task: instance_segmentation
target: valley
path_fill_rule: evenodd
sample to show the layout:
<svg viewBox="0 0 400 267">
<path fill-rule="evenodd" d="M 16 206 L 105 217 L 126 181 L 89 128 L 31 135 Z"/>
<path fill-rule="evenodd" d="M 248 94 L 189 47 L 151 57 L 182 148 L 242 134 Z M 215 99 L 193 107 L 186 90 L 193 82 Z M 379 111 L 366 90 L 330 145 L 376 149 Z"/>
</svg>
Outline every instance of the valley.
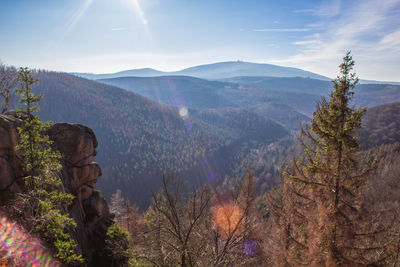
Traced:
<svg viewBox="0 0 400 267">
<path fill-rule="evenodd" d="M 263 166 L 268 164 L 268 171 L 256 171 L 256 180 L 263 184 L 262 188 L 267 189 L 279 181 L 279 173 L 285 158 L 279 155 L 280 160 L 270 160 L 268 145 L 284 139 L 294 139 L 300 126 L 308 122 L 321 96 L 326 96 L 330 85 L 329 81 L 296 77 L 265 77 L 255 76 L 226 78 L 219 81 L 209 80 L 185 76 L 136 77 L 119 77 L 95 81 L 88 80 L 63 73 L 47 72 L 37 72 L 35 77 L 41 81 L 37 91 L 46 95 L 42 101 L 40 115 L 43 120 L 77 123 L 86 125 L 94 130 L 100 142 L 97 159 L 102 166 L 103 174 L 97 185 L 108 198 L 118 189 L 122 189 L 123 195 L 142 208 L 146 208 L 152 193 L 157 192 L 163 173 L 174 173 L 196 186 L 213 181 L 218 177 L 218 182 L 235 177 L 240 177 L 250 168 L 254 168 L 254 161 L 262 158 Z M 387 103 L 400 98 L 400 85 L 362 84 L 356 88 L 355 105 L 374 106 Z M 287 145 L 277 150 L 287 149 L 293 142 L 282 142 Z M 182 107 L 186 113 L 180 114 Z M 266 177 L 270 177 L 271 181 L 265 181 Z"/>
</svg>

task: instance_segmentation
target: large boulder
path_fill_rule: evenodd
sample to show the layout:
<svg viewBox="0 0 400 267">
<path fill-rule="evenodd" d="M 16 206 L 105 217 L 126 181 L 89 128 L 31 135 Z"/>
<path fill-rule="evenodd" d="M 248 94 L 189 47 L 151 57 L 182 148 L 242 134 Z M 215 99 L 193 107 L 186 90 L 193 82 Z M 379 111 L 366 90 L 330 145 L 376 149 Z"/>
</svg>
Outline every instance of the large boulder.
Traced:
<svg viewBox="0 0 400 267">
<path fill-rule="evenodd" d="M 17 127 L 22 126 L 22 121 L 12 116 L 0 115 L 0 204 L 4 204 L 8 202 L 12 196 L 13 193 L 21 192 L 21 189 L 16 178 L 20 175 L 19 160 L 18 154 L 16 148 L 18 141 Z"/>
<path fill-rule="evenodd" d="M 93 266 L 99 262 L 107 263 L 111 262 L 106 252 L 105 238 L 107 229 L 113 222 L 113 216 L 109 211 L 108 205 L 105 199 L 99 191 L 95 190 L 97 180 L 102 174 L 99 164 L 93 161 L 96 154 L 96 148 L 98 144 L 95 134 L 90 128 L 79 124 L 57 123 L 47 131 L 50 139 L 54 142 L 53 145 L 61 154 L 61 163 L 63 167 L 61 171 L 61 176 L 63 184 L 63 190 L 74 195 L 75 197 L 73 204 L 66 209 L 77 224 L 77 228 L 69 234 L 78 242 L 78 252 L 83 254 L 86 262 L 82 265 Z M 15 114 L 0 115 L 0 204 L 5 204 L 17 192 L 21 192 L 21 171 L 20 160 L 21 156 L 16 149 L 18 141 L 17 127 L 22 125 L 22 121 L 15 117 Z"/>
</svg>

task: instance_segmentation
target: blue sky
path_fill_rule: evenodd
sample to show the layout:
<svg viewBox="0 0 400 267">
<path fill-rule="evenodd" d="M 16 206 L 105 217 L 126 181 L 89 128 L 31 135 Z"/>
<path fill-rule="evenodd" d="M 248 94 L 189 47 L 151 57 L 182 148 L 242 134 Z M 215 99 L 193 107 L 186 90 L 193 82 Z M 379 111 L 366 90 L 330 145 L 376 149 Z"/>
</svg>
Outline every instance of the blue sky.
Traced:
<svg viewBox="0 0 400 267">
<path fill-rule="evenodd" d="M 276 1 L 262 0 L 79 0 L 0 0 L 0 59 L 4 64 L 41 68 L 59 71 L 105 73 L 135 68 L 150 67 L 166 71 L 176 70 L 195 65 L 224 61 L 239 60 L 268 63 L 301 68 L 331 77 L 337 76 L 337 67 L 346 50 L 352 50 L 356 63 L 356 71 L 361 78 L 366 79 L 400 81 L 400 0 L 349 0 L 345 1 L 287 0 Z"/>
</svg>

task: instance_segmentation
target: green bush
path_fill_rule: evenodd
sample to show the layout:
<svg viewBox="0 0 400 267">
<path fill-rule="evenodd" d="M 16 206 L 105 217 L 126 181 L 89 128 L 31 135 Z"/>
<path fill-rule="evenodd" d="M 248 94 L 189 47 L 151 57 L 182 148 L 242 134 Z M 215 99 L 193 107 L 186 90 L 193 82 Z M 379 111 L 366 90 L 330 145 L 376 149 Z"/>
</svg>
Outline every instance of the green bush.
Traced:
<svg viewBox="0 0 400 267">
<path fill-rule="evenodd" d="M 113 261 L 113 265 L 115 264 L 119 266 L 122 265 L 127 264 L 131 256 L 131 252 L 129 248 L 130 246 L 130 241 L 129 234 L 126 229 L 122 227 L 116 222 L 110 226 L 107 230 L 107 238 L 106 240 L 107 250 Z"/>
</svg>

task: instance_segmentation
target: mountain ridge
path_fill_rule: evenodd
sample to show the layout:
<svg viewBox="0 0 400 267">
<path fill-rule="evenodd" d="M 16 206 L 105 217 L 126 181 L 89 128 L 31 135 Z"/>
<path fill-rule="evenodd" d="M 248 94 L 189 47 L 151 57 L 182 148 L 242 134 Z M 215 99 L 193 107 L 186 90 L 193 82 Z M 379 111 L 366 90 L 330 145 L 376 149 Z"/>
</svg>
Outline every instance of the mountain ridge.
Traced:
<svg viewBox="0 0 400 267">
<path fill-rule="evenodd" d="M 124 77 L 98 80 L 98 81 L 140 94 L 153 100 L 170 106 L 192 108 L 241 108 L 250 110 L 276 121 L 291 129 L 296 130 L 302 121 L 308 121 L 314 110 L 316 104 L 322 96 L 327 97 L 332 86 L 331 82 L 311 78 L 291 77 L 284 77 L 244 76 L 218 80 L 208 80 L 187 76 L 162 76 L 158 77 Z M 354 104 L 369 107 L 387 103 L 400 99 L 400 86 L 396 85 L 372 84 L 361 84 L 356 86 Z"/>
<path fill-rule="evenodd" d="M 140 77 L 171 76 L 177 75 L 184 76 L 191 76 L 206 79 L 220 79 L 238 76 L 263 76 L 286 77 L 307 77 L 324 80 L 330 80 L 330 78 L 308 71 L 297 68 L 281 66 L 265 63 L 256 63 L 241 61 L 227 61 L 223 62 L 219 62 L 194 66 L 182 69 L 183 70 L 175 71 L 165 72 L 150 68 L 146 68 L 126 70 L 118 72 L 106 74 L 80 73 L 75 72 L 70 74 L 90 79 L 99 79 L 123 77 L 127 75 L 131 76 Z"/>
</svg>

